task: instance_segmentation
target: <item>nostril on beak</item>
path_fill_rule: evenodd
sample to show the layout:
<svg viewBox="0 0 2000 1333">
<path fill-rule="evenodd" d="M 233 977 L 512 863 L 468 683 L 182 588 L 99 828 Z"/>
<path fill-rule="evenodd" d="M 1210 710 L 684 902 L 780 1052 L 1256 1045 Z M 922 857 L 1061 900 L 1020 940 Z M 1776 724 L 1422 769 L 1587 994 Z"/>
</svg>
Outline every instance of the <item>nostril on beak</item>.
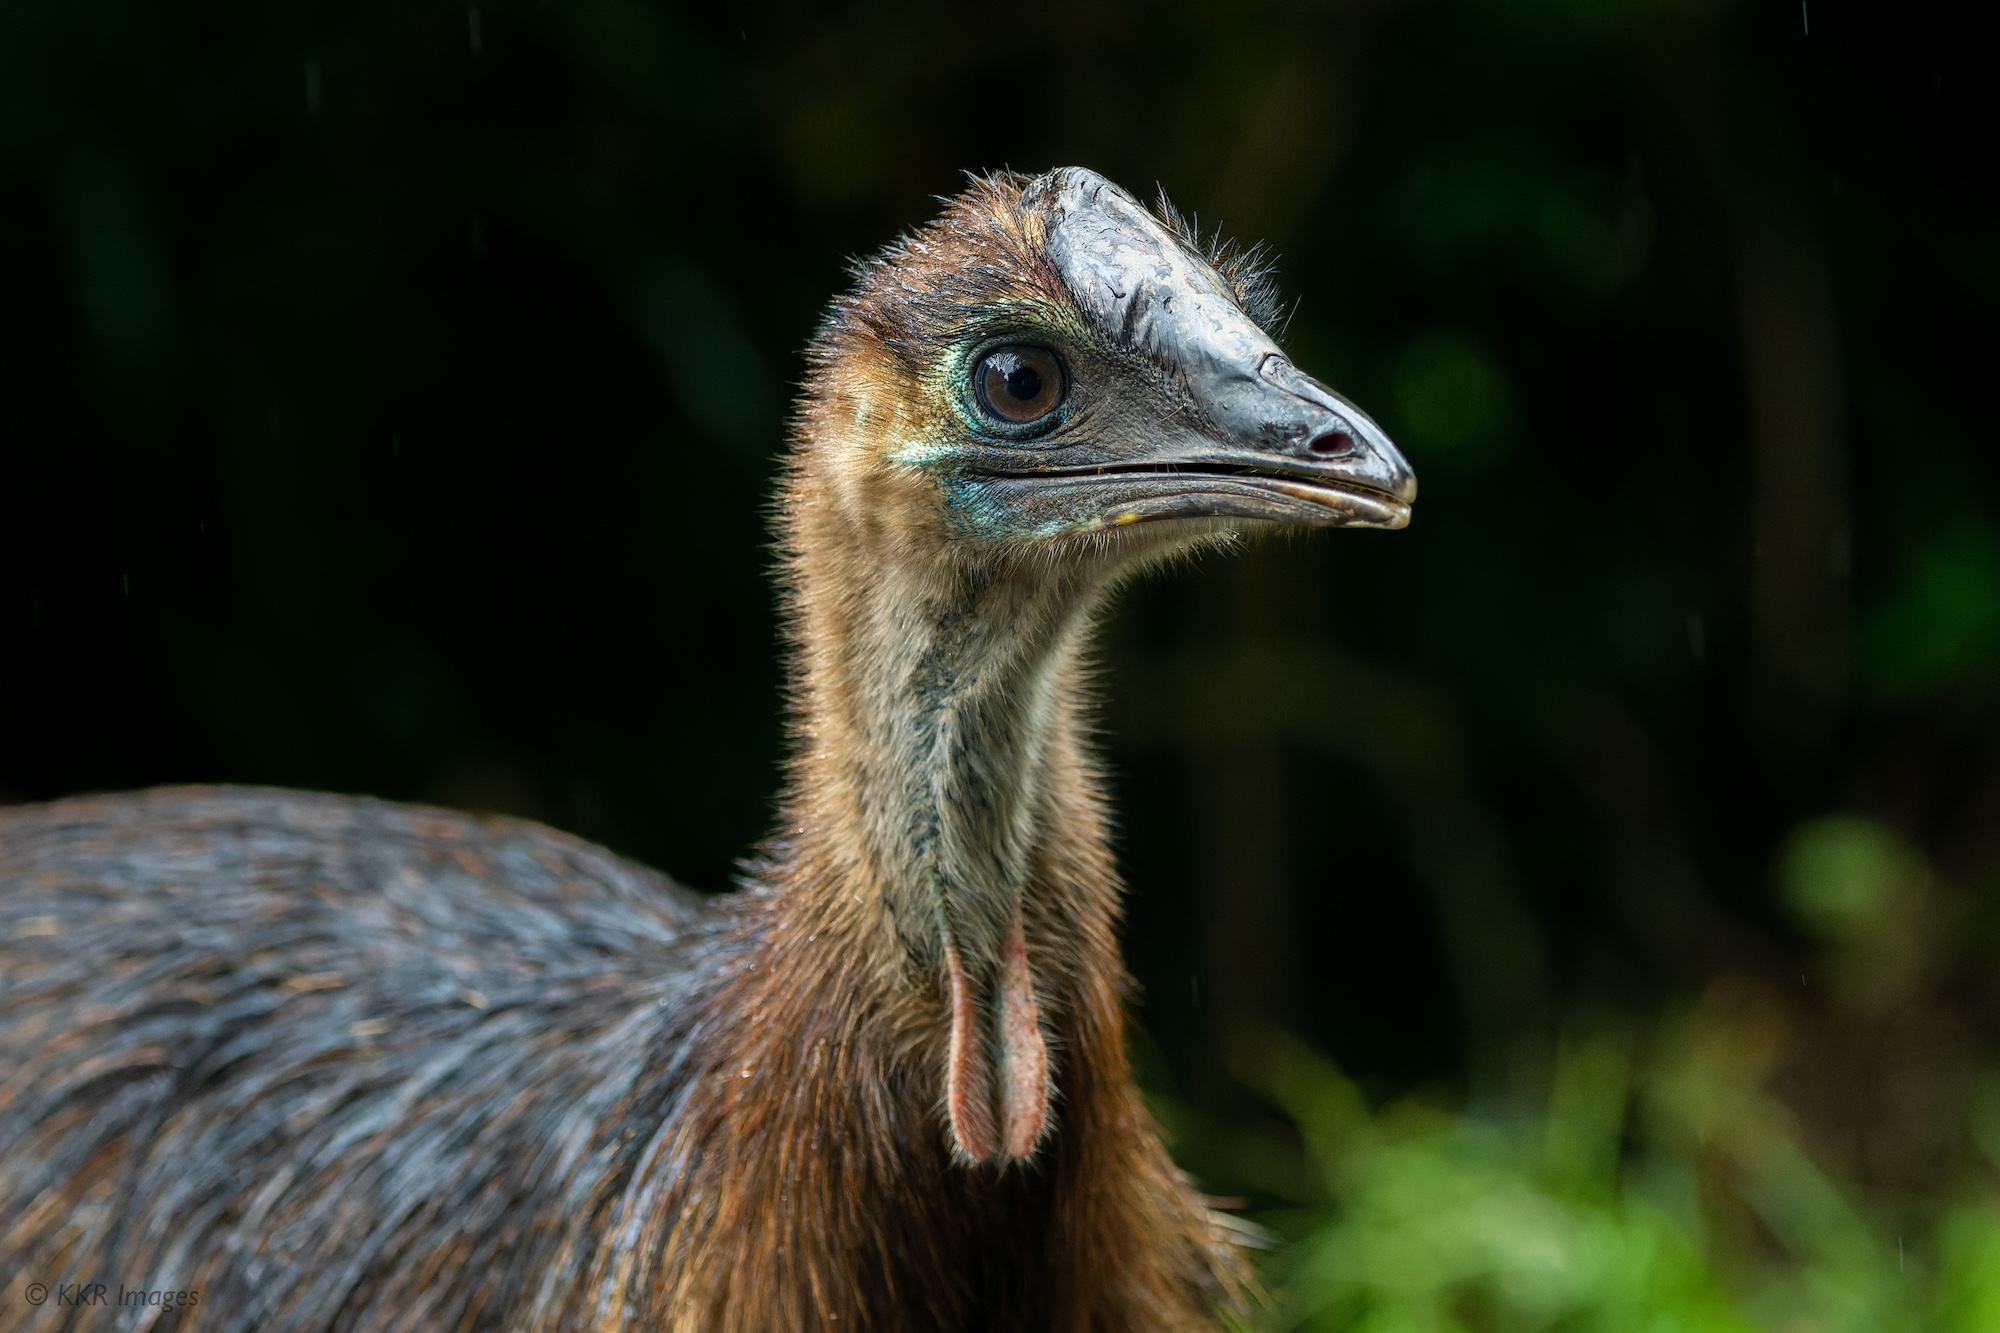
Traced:
<svg viewBox="0 0 2000 1333">
<path fill-rule="evenodd" d="M 1318 435 L 1311 439 L 1308 446 L 1311 452 L 1317 455 L 1328 457 L 1344 455 L 1353 452 L 1358 446 L 1352 436 L 1345 431 L 1334 430 Z"/>
</svg>

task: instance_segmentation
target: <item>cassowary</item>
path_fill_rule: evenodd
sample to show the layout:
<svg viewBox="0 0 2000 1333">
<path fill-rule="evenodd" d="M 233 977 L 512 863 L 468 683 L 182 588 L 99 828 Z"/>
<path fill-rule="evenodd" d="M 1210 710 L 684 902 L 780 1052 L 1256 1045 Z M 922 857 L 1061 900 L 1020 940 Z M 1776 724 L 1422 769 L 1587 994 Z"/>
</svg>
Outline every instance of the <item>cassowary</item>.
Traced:
<svg viewBox="0 0 2000 1333">
<path fill-rule="evenodd" d="M 977 180 L 932 223 L 865 263 L 816 336 L 780 498 L 794 743 L 780 827 L 736 894 L 706 901 L 610 854 L 533 824 L 332 796 L 186 787 L 0 812 L 0 1327 L 258 1330 L 1178 1330 L 1215 1327 L 1245 1291 L 1231 1232 L 1171 1164 L 1129 1071 L 1117 940 L 1120 894 L 1084 720 L 1085 639 L 1109 592 L 1135 570 L 1257 529 L 1405 524 L 1415 481 L 1392 445 L 1362 413 L 1292 365 L 1271 338 L 1272 300 L 1260 271 L 1086 170 Z"/>
</svg>

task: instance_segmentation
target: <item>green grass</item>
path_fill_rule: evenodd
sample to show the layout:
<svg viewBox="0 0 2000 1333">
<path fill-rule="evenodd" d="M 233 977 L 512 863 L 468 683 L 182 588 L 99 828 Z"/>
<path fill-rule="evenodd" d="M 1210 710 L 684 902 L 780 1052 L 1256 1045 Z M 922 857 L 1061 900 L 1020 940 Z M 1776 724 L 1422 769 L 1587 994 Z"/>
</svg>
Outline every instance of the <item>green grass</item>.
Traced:
<svg viewBox="0 0 2000 1333">
<path fill-rule="evenodd" d="M 1653 1033 L 1641 1064 L 1615 1039 L 1576 1040 L 1561 1048 L 1542 1108 L 1512 1117 L 1453 1112 L 1416 1098 L 1373 1109 L 1340 1070 L 1293 1042 L 1274 1042 L 1256 1062 L 1260 1082 L 1297 1128 L 1303 1159 L 1238 1140 L 1236 1169 L 1299 1200 L 1261 1219 L 1289 1240 L 1269 1258 L 1267 1328 L 1335 1333 L 1882 1333 L 1898 1330 L 1974 1333 L 2000 1329 L 2000 1210 L 1979 1197 L 1936 1206 L 1902 1233 L 1812 1162 L 1786 1109 L 1762 1087 L 1776 1047 L 1755 998 L 1723 990 Z"/>
</svg>

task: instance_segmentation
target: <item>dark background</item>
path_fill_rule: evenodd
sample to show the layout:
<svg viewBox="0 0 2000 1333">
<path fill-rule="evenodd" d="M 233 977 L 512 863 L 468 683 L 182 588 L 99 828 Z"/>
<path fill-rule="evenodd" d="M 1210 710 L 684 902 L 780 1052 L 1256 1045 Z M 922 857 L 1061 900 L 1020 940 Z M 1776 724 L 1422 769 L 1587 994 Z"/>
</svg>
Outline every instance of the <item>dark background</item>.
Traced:
<svg viewBox="0 0 2000 1333">
<path fill-rule="evenodd" d="M 2000 1036 L 2000 456 L 1992 369 L 2000 288 L 1990 53 L 1973 4 L 1570 0 L 1359 0 L 1338 4 L 760 5 L 726 13 L 645 0 L 260 4 L 20 0 L 0 8 L 0 801 L 191 780 L 287 784 L 530 814 L 717 889 L 768 826 L 782 735 L 765 510 L 801 349 L 848 261 L 927 217 L 967 170 L 1083 163 L 1280 253 L 1294 358 L 1374 413 L 1410 453 L 1424 484 L 1413 528 L 1279 543 L 1141 588 L 1106 635 L 1107 720 L 1148 1079 L 1160 1092 L 1242 1120 L 1260 1112 L 1229 1074 L 1238 1040 L 1275 1022 L 1331 1053 L 1377 1097 L 1429 1086 L 1478 1102 L 1534 1090 L 1557 1032 L 1661 1012 L 1720 983 L 1763 988 L 1796 1015 L 1789 1097 L 1843 1169 L 1905 1191 L 1943 1178 L 1959 1093 Z M 1780 893 L 1785 849 L 1835 811 L 1888 839 L 1922 869 L 1916 970 L 1856 1001 L 1830 921 Z"/>
</svg>

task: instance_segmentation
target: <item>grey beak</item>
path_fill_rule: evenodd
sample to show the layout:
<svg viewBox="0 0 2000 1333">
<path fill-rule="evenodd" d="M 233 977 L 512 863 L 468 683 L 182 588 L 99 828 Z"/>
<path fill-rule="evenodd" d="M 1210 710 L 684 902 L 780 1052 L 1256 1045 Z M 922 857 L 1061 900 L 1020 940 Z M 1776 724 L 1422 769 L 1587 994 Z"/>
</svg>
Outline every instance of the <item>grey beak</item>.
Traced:
<svg viewBox="0 0 2000 1333">
<path fill-rule="evenodd" d="M 1219 427 L 1224 439 L 1246 454 L 1282 462 L 1286 471 L 1340 482 L 1382 494 L 1407 506 L 1415 501 L 1417 488 L 1413 471 L 1386 434 L 1365 413 L 1301 371 L 1274 349 L 1263 355 L 1252 377 L 1234 374 L 1210 383 L 1191 386 Z"/>
<path fill-rule="evenodd" d="M 1403 526 L 1416 494 L 1415 474 L 1384 432 L 1360 410 L 1291 364 L 1270 336 L 1242 311 L 1233 292 L 1213 268 L 1124 191 L 1089 170 L 1068 167 L 1043 177 L 1031 188 L 1030 199 L 1047 220 L 1047 252 L 1079 305 L 1113 346 L 1151 359 L 1182 386 L 1197 419 L 1138 457 L 1114 462 L 1096 470 L 1159 478 L 1135 510 L 1140 518 L 1210 513 L 1321 525 Z"/>
</svg>

